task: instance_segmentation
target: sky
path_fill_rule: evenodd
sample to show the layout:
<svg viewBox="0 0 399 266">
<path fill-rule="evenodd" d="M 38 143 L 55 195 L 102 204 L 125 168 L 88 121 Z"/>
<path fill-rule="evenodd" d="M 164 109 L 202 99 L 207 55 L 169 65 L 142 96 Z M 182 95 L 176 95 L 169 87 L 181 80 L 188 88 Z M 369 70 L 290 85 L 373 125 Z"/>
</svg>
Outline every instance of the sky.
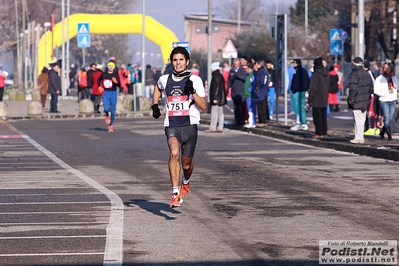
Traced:
<svg viewBox="0 0 399 266">
<path fill-rule="evenodd" d="M 189 14 L 208 13 L 208 0 L 198 0 L 194 1 L 188 0 L 170 0 L 166 1 L 162 0 L 145 0 L 145 11 L 146 15 L 150 16 L 174 32 L 179 41 L 184 41 L 184 15 Z M 281 9 L 290 5 L 294 5 L 298 0 L 260 0 L 267 6 L 273 6 L 270 10 L 271 15 L 275 13 L 275 5 L 278 4 L 279 8 L 279 13 L 281 13 Z M 227 4 L 237 3 L 237 0 L 212 0 L 213 12 L 216 10 L 220 10 Z M 146 51 L 149 53 L 160 54 L 160 49 L 150 41 L 146 39 Z M 132 39 L 134 50 L 138 51 L 141 50 L 141 36 L 133 36 Z M 140 4 L 134 8 L 133 13 L 142 13 L 142 5 Z M 153 59 L 148 63 L 159 64 L 158 61 Z M 134 61 L 140 61 L 139 55 L 137 55 Z M 245 1 L 253 1 L 251 0 L 242 0 L 242 4 L 245 4 Z"/>
<path fill-rule="evenodd" d="M 146 0 L 146 8 L 145 10 L 146 14 L 152 17 L 172 30 L 180 40 L 184 40 L 184 14 L 207 13 L 208 11 L 208 0 L 198 0 L 194 1 L 184 0 L 171 0 L 167 1 L 151 0 Z M 292 5 L 298 1 L 296 0 L 261 0 L 266 5 L 271 5 L 275 6 L 276 3 L 281 6 L 286 5 Z M 237 0 L 212 0 L 213 11 L 218 10 L 227 4 L 237 3 Z M 142 5 L 133 11 L 139 13 L 142 11 Z M 243 0 L 241 5 L 245 5 L 245 1 L 253 1 L 251 0 Z M 272 9 L 270 13 L 275 13 L 275 9 Z"/>
</svg>

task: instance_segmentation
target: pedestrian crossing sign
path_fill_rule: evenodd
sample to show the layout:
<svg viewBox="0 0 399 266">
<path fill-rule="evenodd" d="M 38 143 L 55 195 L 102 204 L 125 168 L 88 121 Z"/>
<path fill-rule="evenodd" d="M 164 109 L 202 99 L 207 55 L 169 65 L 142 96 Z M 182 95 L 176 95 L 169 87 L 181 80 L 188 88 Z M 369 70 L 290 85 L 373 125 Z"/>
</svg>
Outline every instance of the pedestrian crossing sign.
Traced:
<svg viewBox="0 0 399 266">
<path fill-rule="evenodd" d="M 78 23 L 77 26 L 77 46 L 80 48 L 89 48 L 91 44 L 90 43 L 90 32 L 89 23 Z"/>
<path fill-rule="evenodd" d="M 172 44 L 172 48 L 175 48 L 179 46 L 182 47 L 186 48 L 186 49 L 190 54 L 190 49 L 189 42 L 173 42 Z"/>
<path fill-rule="evenodd" d="M 89 32 L 90 34 L 89 23 L 78 23 L 78 34 L 89 34 Z"/>
</svg>

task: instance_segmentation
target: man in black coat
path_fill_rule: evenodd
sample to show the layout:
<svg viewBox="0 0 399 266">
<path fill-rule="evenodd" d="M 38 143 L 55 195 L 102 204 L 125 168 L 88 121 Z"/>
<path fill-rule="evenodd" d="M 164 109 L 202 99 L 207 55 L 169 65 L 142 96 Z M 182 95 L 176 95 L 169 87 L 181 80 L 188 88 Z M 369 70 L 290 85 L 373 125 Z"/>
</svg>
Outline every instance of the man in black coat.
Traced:
<svg viewBox="0 0 399 266">
<path fill-rule="evenodd" d="M 215 62 L 211 64 L 212 76 L 209 93 L 210 102 L 212 106 L 211 109 L 211 117 L 210 128 L 204 131 L 206 133 L 222 133 L 224 126 L 224 117 L 223 106 L 227 104 L 226 93 L 224 83 L 224 79 L 220 71 L 220 62 Z"/>
<path fill-rule="evenodd" d="M 50 113 L 59 113 L 57 106 L 58 100 L 58 95 L 60 94 L 61 90 L 61 80 L 59 74 L 58 75 L 59 70 L 59 66 L 57 62 L 53 60 L 50 64 L 51 70 L 49 70 L 48 74 L 49 78 L 48 93 L 51 94 L 50 107 Z"/>
<path fill-rule="evenodd" d="M 327 136 L 327 106 L 328 100 L 329 78 L 329 74 L 327 69 L 323 66 L 321 57 L 314 59 L 314 72 L 310 78 L 308 102 L 309 106 L 313 108 L 312 109 L 313 122 L 315 126 L 315 135 L 311 138 L 318 138 Z"/>
<path fill-rule="evenodd" d="M 352 62 L 353 68 L 351 74 L 349 75 L 348 82 L 349 94 L 347 100 L 348 108 L 353 110 L 354 120 L 355 134 L 355 138 L 349 142 L 353 143 L 364 143 L 364 125 L 366 118 L 367 111 L 373 90 L 373 81 L 369 74 L 363 67 L 363 61 L 361 57 L 356 57 Z"/>
<path fill-rule="evenodd" d="M 91 92 L 92 92 L 93 84 L 93 73 L 96 69 L 97 64 L 96 63 L 92 63 L 90 64 L 90 68 L 87 72 L 87 89 L 86 87 L 84 98 L 89 99 L 91 99 L 94 103 L 94 98 L 96 97 L 92 97 Z"/>
<path fill-rule="evenodd" d="M 246 111 L 246 104 L 244 94 L 244 85 L 247 75 L 246 71 L 240 64 L 240 59 L 236 58 L 233 63 L 233 66 L 230 70 L 230 74 L 228 80 L 228 88 L 231 88 L 232 92 L 232 98 L 234 105 L 234 114 L 236 126 L 237 125 L 242 127 L 245 123 L 247 109 Z"/>
</svg>

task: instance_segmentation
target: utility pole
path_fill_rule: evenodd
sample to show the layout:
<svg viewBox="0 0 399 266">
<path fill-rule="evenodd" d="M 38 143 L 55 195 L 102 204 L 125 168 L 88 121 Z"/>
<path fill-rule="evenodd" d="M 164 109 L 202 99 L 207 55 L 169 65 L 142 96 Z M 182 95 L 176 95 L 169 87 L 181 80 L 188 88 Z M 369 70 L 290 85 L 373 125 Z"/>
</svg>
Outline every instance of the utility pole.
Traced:
<svg viewBox="0 0 399 266">
<path fill-rule="evenodd" d="M 276 5 L 275 3 L 276 7 L 275 8 L 276 12 L 275 13 L 277 17 L 279 11 L 278 7 L 279 3 L 278 5 L 278 0 L 276 0 Z"/>
<path fill-rule="evenodd" d="M 40 24 L 37 24 L 37 25 L 34 32 L 35 32 L 34 36 L 35 40 L 33 46 L 34 53 L 33 68 L 33 74 L 32 72 L 33 80 L 33 88 L 36 89 L 38 88 L 37 84 L 38 74 L 38 50 L 40 38 L 41 29 Z"/>
<path fill-rule="evenodd" d="M 141 62 L 142 66 L 142 89 L 145 93 L 145 72 L 146 68 L 145 63 L 145 44 L 146 36 L 145 38 L 146 33 L 145 28 L 146 24 L 145 23 L 145 0 L 143 0 L 142 3 L 143 4 L 142 9 L 142 57 Z M 138 103 L 138 100 L 137 101 Z"/>
<path fill-rule="evenodd" d="M 210 96 L 209 92 L 211 79 L 211 75 L 212 53 L 212 0 L 208 0 L 208 32 L 207 30 L 208 36 L 208 47 L 207 66 L 207 101 L 208 103 L 207 112 L 210 113 Z"/>
<path fill-rule="evenodd" d="M 61 9 L 62 17 L 62 44 L 61 69 L 61 95 L 64 96 L 66 95 L 65 76 L 65 33 L 65 0 L 62 0 L 62 5 Z M 58 61 L 60 59 L 59 57 Z"/>
<path fill-rule="evenodd" d="M 24 83 L 23 89 L 26 90 L 27 88 L 27 83 L 26 85 L 27 80 L 26 75 L 26 31 L 26 9 L 25 0 L 23 0 L 22 3 L 22 28 L 21 32 L 23 33 L 22 52 L 22 59 L 21 57 L 23 64 L 24 74 L 23 85 Z M 22 69 L 22 66 L 21 67 Z"/>
<path fill-rule="evenodd" d="M 308 32 L 308 0 L 305 0 L 305 39 L 307 42 Z"/>
<path fill-rule="evenodd" d="M 240 33 L 241 27 L 241 0 L 238 0 L 238 5 L 237 20 L 238 22 L 237 25 L 238 23 L 237 27 L 238 33 Z"/>
<path fill-rule="evenodd" d="M 19 26 L 18 9 L 18 5 L 17 0 L 14 1 L 15 6 L 16 24 L 16 28 L 17 46 L 17 72 L 16 70 L 17 75 L 17 79 L 16 80 L 14 75 L 14 81 L 17 81 L 17 83 L 19 87 L 19 89 L 21 89 L 20 84 L 21 84 L 20 79 L 20 43 Z"/>
<path fill-rule="evenodd" d="M 358 28 L 359 34 L 358 32 L 359 45 L 357 55 L 358 56 L 364 59 L 363 56 L 364 58 L 364 0 L 359 0 L 358 5 Z"/>
<path fill-rule="evenodd" d="M 67 0 L 67 15 L 66 15 L 68 19 L 67 24 L 66 30 L 67 34 L 66 39 L 67 39 L 66 48 L 65 69 L 65 80 L 67 80 L 69 65 L 70 67 L 70 0 Z M 67 88 L 65 88 L 65 95 L 67 95 Z M 69 85 L 66 81 L 66 87 L 69 87 Z"/>
<path fill-rule="evenodd" d="M 30 51 L 27 48 L 28 44 L 29 30 L 26 28 L 28 28 L 26 24 L 26 18 L 28 7 L 26 3 L 26 0 L 23 0 L 22 3 L 22 14 L 23 12 L 22 18 L 23 18 L 22 22 L 22 26 L 24 34 L 23 52 L 24 72 L 24 90 L 27 90 L 28 88 L 28 67 L 27 56 L 26 51 Z"/>
</svg>

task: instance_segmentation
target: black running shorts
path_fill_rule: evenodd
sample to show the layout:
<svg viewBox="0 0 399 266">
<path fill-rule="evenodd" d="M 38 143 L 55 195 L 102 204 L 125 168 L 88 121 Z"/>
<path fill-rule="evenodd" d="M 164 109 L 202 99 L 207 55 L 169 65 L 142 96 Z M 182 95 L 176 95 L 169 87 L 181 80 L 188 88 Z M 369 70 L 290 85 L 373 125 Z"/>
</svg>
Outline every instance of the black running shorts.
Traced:
<svg viewBox="0 0 399 266">
<path fill-rule="evenodd" d="M 165 130 L 165 134 L 168 140 L 173 137 L 176 137 L 179 142 L 181 146 L 181 154 L 188 158 L 192 158 L 194 155 L 195 150 L 197 142 L 198 132 L 198 128 L 196 124 L 194 125 L 178 127 L 166 127 Z"/>
</svg>

